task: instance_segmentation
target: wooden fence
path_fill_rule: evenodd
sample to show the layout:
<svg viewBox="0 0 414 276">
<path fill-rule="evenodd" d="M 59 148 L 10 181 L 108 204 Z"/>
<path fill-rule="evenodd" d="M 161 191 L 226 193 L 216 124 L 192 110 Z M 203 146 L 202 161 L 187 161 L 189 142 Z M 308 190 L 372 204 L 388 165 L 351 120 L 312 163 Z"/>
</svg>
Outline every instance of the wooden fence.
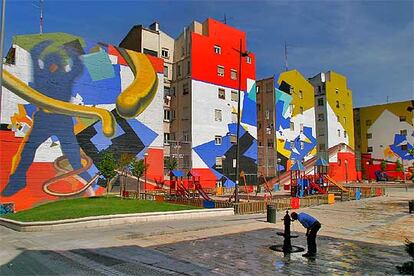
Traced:
<svg viewBox="0 0 414 276">
<path fill-rule="evenodd" d="M 258 201 L 244 202 L 234 203 L 235 214 L 246 214 L 261 213 L 265 213 L 267 209 L 267 205 L 271 205 L 275 206 L 278 211 L 289 209 L 291 208 L 291 198 L 287 197 L 283 197 L 285 198 L 280 198 L 269 201 Z M 314 206 L 328 203 L 328 195 L 314 195 L 316 196 L 311 196 L 300 199 L 299 203 L 301 208 L 306 207 Z"/>
</svg>

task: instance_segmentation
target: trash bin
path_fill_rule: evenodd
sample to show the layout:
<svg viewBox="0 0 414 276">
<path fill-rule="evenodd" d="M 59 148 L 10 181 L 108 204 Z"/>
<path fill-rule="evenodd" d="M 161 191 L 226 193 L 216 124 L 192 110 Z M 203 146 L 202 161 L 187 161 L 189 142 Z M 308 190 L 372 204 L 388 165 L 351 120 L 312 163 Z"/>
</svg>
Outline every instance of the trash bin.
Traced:
<svg viewBox="0 0 414 276">
<path fill-rule="evenodd" d="M 279 191 L 279 184 L 274 184 L 274 191 Z"/>
<path fill-rule="evenodd" d="M 276 207 L 273 205 L 267 205 L 267 222 L 272 223 L 276 223 Z"/>
<path fill-rule="evenodd" d="M 361 198 L 361 191 L 358 189 L 356 189 L 355 195 L 355 199 L 358 200 L 362 199 Z"/>
<path fill-rule="evenodd" d="M 409 203 L 409 213 L 411 214 L 414 210 L 414 200 L 410 200 Z"/>
</svg>

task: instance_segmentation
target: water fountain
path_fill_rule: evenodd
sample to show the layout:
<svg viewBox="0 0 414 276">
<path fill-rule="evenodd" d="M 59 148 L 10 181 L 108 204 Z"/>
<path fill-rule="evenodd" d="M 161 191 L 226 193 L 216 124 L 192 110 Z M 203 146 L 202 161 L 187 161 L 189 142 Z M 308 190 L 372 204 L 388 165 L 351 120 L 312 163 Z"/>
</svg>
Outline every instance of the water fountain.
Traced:
<svg viewBox="0 0 414 276">
<path fill-rule="evenodd" d="M 286 210 L 286 213 L 283 219 L 284 223 L 284 232 L 277 232 L 277 235 L 285 237 L 284 238 L 284 240 L 283 245 L 276 245 L 270 246 L 270 250 L 271 249 L 275 251 L 282 252 L 286 254 L 292 253 L 303 252 L 304 248 L 297 246 L 292 246 L 291 241 L 292 238 L 296 238 L 299 236 L 297 235 L 293 235 L 291 234 L 291 230 L 290 228 L 292 220 L 291 218 L 288 210 Z"/>
</svg>

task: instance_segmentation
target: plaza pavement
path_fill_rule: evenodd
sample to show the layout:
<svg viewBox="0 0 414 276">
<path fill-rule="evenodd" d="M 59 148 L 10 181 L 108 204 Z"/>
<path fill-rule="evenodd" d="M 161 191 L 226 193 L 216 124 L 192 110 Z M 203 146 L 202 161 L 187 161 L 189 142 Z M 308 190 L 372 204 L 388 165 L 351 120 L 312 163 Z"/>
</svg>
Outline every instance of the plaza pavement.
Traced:
<svg viewBox="0 0 414 276">
<path fill-rule="evenodd" d="M 409 259 L 403 248 L 405 238 L 414 239 L 414 214 L 408 214 L 408 199 L 414 199 L 414 189 L 390 189 L 387 196 L 318 206 L 301 210 L 317 217 L 323 223 L 318 238 L 318 255 L 316 259 L 307 259 L 296 253 L 285 256 L 281 253 L 270 251 L 269 246 L 283 243 L 282 238 L 275 233 L 282 229 L 282 213 L 278 213 L 277 224 L 265 223 L 265 214 L 224 217 L 220 218 L 183 220 L 145 223 L 129 225 L 66 231 L 23 233 L 0 227 L 0 275 L 52 275 L 56 274 L 77 275 L 161 275 L 177 274 L 198 275 L 330 275 L 334 274 L 367 275 L 390 275 L 397 274 L 396 266 Z M 306 247 L 305 229 L 296 221 L 291 228 L 300 235 L 292 244 Z"/>
</svg>

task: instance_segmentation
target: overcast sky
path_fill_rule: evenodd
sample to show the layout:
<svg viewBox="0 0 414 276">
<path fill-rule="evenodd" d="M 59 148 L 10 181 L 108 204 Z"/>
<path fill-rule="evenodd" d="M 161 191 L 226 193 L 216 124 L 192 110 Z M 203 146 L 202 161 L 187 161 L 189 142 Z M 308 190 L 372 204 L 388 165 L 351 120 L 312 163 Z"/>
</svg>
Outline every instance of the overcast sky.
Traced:
<svg viewBox="0 0 414 276">
<path fill-rule="evenodd" d="M 156 20 L 160 22 L 161 29 L 175 38 L 192 20 L 204 21 L 208 16 L 222 21 L 226 14 L 228 24 L 247 32 L 248 48 L 257 55 L 257 79 L 267 77 L 284 70 L 284 43 L 287 42 L 289 68 L 299 70 L 306 77 L 311 77 L 322 71 L 334 70 L 348 77 L 348 85 L 353 91 L 354 107 L 385 103 L 388 95 L 390 102 L 414 99 L 414 23 L 413 19 L 414 1 L 265 1 L 148 1 L 60 1 L 44 0 L 44 32 L 65 32 L 81 36 L 90 40 L 118 44 L 134 24 L 148 25 Z M 39 33 L 39 10 L 36 6 L 39 0 L 29 1 L 7 0 L 6 12 L 5 53 L 10 46 L 13 35 Z"/>
</svg>

